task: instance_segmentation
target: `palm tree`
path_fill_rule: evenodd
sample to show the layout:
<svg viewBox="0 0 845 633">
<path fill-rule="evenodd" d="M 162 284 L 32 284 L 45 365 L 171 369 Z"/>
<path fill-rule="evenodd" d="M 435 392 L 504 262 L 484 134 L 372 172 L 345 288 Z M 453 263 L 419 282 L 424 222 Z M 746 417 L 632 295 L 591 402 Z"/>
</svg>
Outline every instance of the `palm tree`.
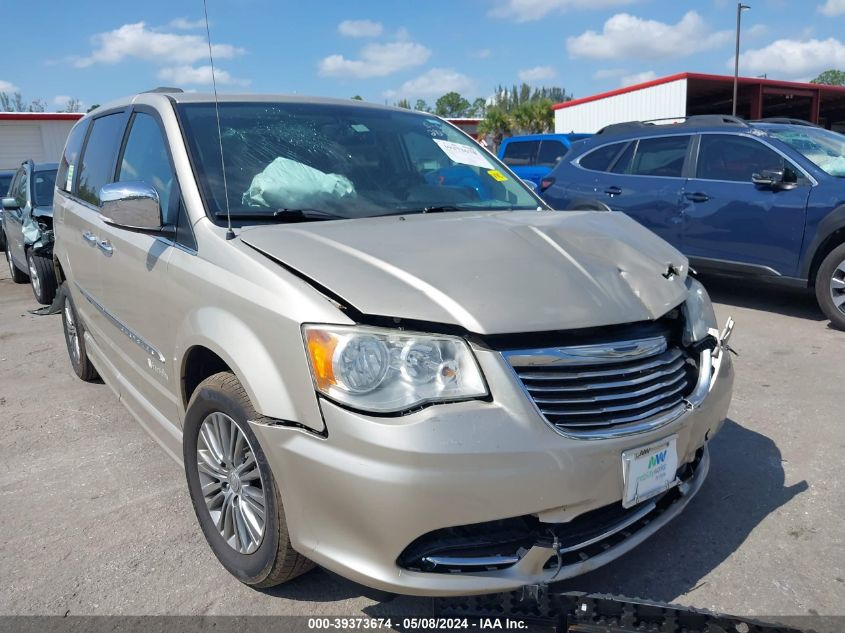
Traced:
<svg viewBox="0 0 845 633">
<path fill-rule="evenodd" d="M 484 119 L 479 123 L 478 130 L 482 135 L 490 135 L 493 139 L 493 146 L 492 150 L 496 152 L 505 135 L 510 133 L 512 128 L 512 120 L 500 106 L 492 106 L 487 108 Z"/>
</svg>

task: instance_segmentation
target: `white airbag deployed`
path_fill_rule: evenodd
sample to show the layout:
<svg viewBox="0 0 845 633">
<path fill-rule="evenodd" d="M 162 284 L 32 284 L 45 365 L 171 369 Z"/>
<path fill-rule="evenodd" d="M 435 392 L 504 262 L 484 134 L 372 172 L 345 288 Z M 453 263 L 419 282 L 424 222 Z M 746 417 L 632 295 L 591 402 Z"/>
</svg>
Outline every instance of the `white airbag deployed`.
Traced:
<svg viewBox="0 0 845 633">
<path fill-rule="evenodd" d="M 343 175 L 326 173 L 302 163 L 279 156 L 274 160 L 260 173 L 254 177 L 249 188 L 242 196 L 243 205 L 283 208 L 304 208 L 317 206 L 328 199 L 339 200 L 354 196 L 356 192 L 351 181 Z"/>
</svg>

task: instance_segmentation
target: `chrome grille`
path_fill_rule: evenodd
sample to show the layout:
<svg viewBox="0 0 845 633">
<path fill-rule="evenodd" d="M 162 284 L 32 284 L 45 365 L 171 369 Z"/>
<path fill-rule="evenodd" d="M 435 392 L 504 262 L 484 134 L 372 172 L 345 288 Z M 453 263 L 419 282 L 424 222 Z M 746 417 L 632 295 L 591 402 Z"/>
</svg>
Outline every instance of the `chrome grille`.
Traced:
<svg viewBox="0 0 845 633">
<path fill-rule="evenodd" d="M 587 432 L 643 422 L 684 410 L 684 398 L 694 387 L 695 367 L 681 348 L 669 346 L 666 337 L 661 336 L 637 340 L 567 347 L 512 351 L 504 353 L 528 394 L 547 421 L 566 432 Z"/>
</svg>

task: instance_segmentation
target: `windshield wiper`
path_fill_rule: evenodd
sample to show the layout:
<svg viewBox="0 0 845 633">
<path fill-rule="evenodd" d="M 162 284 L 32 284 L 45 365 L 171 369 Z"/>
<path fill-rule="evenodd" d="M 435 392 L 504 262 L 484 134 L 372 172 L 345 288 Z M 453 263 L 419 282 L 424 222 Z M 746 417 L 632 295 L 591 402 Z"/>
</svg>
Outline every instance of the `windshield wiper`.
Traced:
<svg viewBox="0 0 845 633">
<path fill-rule="evenodd" d="M 232 219 L 242 219 L 272 221 L 275 220 L 295 222 L 313 221 L 343 219 L 349 219 L 348 217 L 334 214 L 330 212 L 318 209 L 302 208 L 303 209 L 287 208 L 283 208 L 270 212 L 239 212 L 231 213 Z M 225 219 L 228 215 L 224 212 L 217 212 L 214 216 L 220 219 Z"/>
</svg>

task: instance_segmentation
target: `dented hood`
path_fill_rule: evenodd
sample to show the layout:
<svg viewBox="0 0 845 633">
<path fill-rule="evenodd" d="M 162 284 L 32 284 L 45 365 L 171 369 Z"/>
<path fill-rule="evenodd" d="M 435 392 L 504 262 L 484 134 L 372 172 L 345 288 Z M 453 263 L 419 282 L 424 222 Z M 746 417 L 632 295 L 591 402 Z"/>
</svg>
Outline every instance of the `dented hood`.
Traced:
<svg viewBox="0 0 845 633">
<path fill-rule="evenodd" d="M 590 327 L 657 319 L 686 298 L 687 259 L 670 245 L 623 214 L 603 212 L 540 212 L 466 212 L 400 216 L 253 227 L 241 232 L 242 241 L 323 286 L 362 313 L 458 325 L 478 334 L 502 334 Z"/>
</svg>

